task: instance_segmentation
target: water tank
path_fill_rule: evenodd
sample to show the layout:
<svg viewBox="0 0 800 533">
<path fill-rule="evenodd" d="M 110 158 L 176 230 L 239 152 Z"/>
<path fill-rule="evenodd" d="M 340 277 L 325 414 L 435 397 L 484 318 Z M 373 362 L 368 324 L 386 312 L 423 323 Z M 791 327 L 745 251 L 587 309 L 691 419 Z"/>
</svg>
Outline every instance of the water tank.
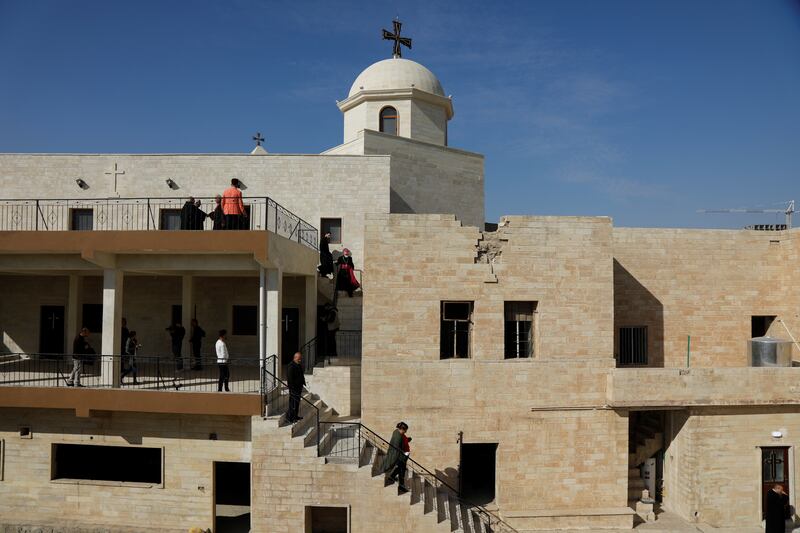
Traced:
<svg viewBox="0 0 800 533">
<path fill-rule="evenodd" d="M 749 366 L 756 367 L 792 367 L 792 342 L 787 340 L 779 339 L 765 336 L 753 338 L 748 341 L 748 358 Z"/>
</svg>

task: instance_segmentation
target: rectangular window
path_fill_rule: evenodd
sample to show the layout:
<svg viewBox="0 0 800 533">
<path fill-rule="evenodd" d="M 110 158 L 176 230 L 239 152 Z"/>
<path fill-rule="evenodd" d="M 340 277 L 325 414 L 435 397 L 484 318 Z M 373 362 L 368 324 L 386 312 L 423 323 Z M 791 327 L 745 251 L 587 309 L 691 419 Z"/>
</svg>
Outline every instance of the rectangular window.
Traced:
<svg viewBox="0 0 800 533">
<path fill-rule="evenodd" d="M 232 335 L 257 335 L 258 329 L 258 317 L 257 306 L 251 305 L 234 305 L 232 316 Z"/>
<path fill-rule="evenodd" d="M 321 218 L 320 224 L 321 230 L 321 235 L 330 232 L 331 234 L 330 244 L 341 244 L 342 240 L 342 235 L 341 231 L 342 227 L 342 223 L 341 218 Z"/>
<path fill-rule="evenodd" d="M 470 351 L 473 302 L 469 301 L 459 302 L 441 302 L 440 350 L 440 359 L 457 358 L 470 358 Z"/>
<path fill-rule="evenodd" d="M 71 210 L 71 214 L 70 229 L 74 231 L 91 231 L 93 228 L 93 209 L 89 208 L 76 208 Z"/>
<path fill-rule="evenodd" d="M 504 307 L 505 332 L 504 353 L 505 359 L 518 358 L 529 358 L 533 356 L 533 320 L 537 302 L 505 302 Z"/>
<path fill-rule="evenodd" d="M 103 304 L 82 304 L 82 326 L 87 327 L 91 333 L 102 333 L 103 315 Z M 71 335 L 78 334 L 75 332 L 70 332 Z"/>
<path fill-rule="evenodd" d="M 51 480 L 62 479 L 162 484 L 162 448 L 69 444 L 52 444 L 52 463 Z"/>
<path fill-rule="evenodd" d="M 162 208 L 160 211 L 160 221 L 159 230 L 180 230 L 181 226 L 181 209 Z"/>
<path fill-rule="evenodd" d="M 647 326 L 636 326 L 634 327 L 621 327 L 619 333 L 619 366 L 632 365 L 647 365 L 648 361 L 647 354 Z"/>
</svg>

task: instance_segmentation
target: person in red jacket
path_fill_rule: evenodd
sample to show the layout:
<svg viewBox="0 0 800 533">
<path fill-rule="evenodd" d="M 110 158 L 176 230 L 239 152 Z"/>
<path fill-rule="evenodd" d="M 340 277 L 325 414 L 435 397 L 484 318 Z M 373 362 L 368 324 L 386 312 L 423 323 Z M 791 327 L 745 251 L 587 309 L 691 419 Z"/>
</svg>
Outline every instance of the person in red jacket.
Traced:
<svg viewBox="0 0 800 533">
<path fill-rule="evenodd" d="M 240 188 L 240 181 L 234 177 L 231 181 L 231 186 L 225 190 L 222 196 L 221 205 L 224 216 L 226 230 L 240 230 L 247 229 L 247 213 L 244 205 Z"/>
</svg>

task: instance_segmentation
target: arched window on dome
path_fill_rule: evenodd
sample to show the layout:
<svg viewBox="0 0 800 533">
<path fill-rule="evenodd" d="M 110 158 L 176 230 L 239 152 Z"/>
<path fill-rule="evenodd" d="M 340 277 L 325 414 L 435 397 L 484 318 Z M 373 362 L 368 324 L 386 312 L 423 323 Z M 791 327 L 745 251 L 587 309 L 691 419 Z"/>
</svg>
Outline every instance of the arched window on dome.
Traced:
<svg viewBox="0 0 800 533">
<path fill-rule="evenodd" d="M 388 106 L 380 110 L 379 131 L 381 132 L 393 135 L 398 135 L 398 116 L 397 111 L 394 107 Z"/>
</svg>

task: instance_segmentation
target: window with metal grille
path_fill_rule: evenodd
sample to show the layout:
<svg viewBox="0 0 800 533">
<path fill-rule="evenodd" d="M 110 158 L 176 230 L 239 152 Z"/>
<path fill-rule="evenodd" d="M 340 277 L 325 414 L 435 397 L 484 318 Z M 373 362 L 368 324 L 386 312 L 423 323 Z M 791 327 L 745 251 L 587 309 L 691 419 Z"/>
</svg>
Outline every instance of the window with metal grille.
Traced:
<svg viewBox="0 0 800 533">
<path fill-rule="evenodd" d="M 89 208 L 76 208 L 71 210 L 71 214 L 70 229 L 76 231 L 91 231 L 93 228 L 93 209 Z"/>
<path fill-rule="evenodd" d="M 180 230 L 181 226 L 181 209 L 163 208 L 160 211 L 160 222 L 159 229 L 164 230 Z"/>
<path fill-rule="evenodd" d="M 453 302 L 446 301 L 441 303 L 440 350 L 440 359 L 459 358 L 470 358 L 470 353 L 472 316 L 473 302 L 469 301 Z"/>
<path fill-rule="evenodd" d="M 505 328 L 505 347 L 504 356 L 506 359 L 517 358 L 529 358 L 533 356 L 533 320 L 537 302 L 518 302 L 505 302 L 504 308 Z"/>
<path fill-rule="evenodd" d="M 320 218 L 321 235 L 325 235 L 327 233 L 331 233 L 330 244 L 340 244 L 342 241 L 342 222 L 341 218 Z"/>
<path fill-rule="evenodd" d="M 619 365 L 647 365 L 647 326 L 634 326 L 632 327 L 621 327 L 619 331 Z"/>
</svg>

